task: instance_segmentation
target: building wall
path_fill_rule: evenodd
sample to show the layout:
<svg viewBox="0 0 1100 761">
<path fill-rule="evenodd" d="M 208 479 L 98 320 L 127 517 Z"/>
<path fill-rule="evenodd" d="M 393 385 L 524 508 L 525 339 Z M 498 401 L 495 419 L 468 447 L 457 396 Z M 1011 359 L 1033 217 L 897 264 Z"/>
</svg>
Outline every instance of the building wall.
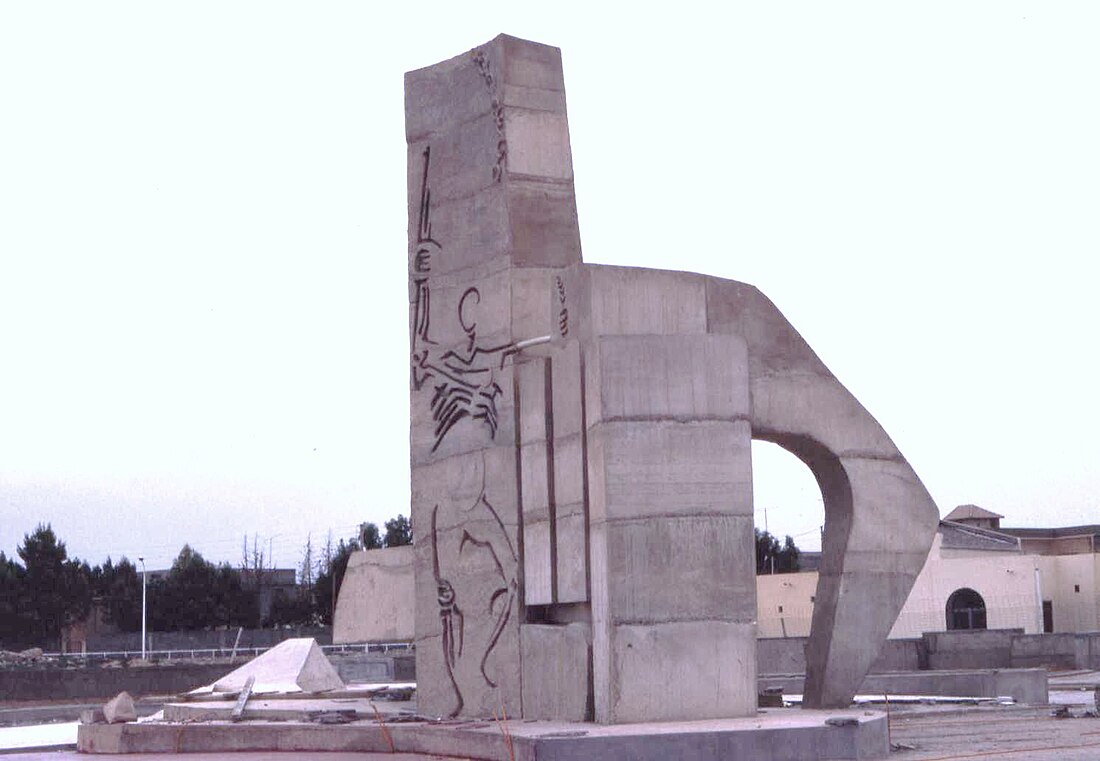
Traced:
<svg viewBox="0 0 1100 761">
<path fill-rule="evenodd" d="M 983 597 L 986 607 L 987 629 L 1021 628 L 1026 633 L 1041 632 L 1035 585 L 1036 557 L 1014 553 L 973 550 L 945 550 L 941 548 L 941 536 L 937 535 L 927 561 L 891 633 L 890 638 L 919 637 L 924 631 L 944 631 L 946 627 L 946 603 L 951 594 L 960 588 L 971 588 Z"/>
<path fill-rule="evenodd" d="M 1035 569 L 1040 569 L 1043 598 L 1053 601 L 1055 631 L 1074 632 L 1098 629 L 1097 594 L 1098 588 L 1096 555 L 1041 557 L 1016 553 L 941 549 L 941 537 L 937 535 L 929 556 L 890 634 L 891 639 L 920 637 L 923 632 L 946 630 L 946 599 L 959 588 L 972 588 L 985 600 L 988 629 L 1020 628 L 1027 634 L 1041 633 L 1041 619 L 1036 592 Z M 817 572 L 757 576 L 758 637 L 808 637 L 817 582 Z M 1074 592 L 1074 583 L 1080 586 L 1080 592 Z"/>
<path fill-rule="evenodd" d="M 817 571 L 757 576 L 757 637 L 764 638 L 808 637 L 809 633 L 818 578 Z"/>
<path fill-rule="evenodd" d="M 1042 598 L 1052 602 L 1053 612 L 1053 628 L 1055 632 L 1081 632 L 1098 630 L 1097 599 L 1097 554 L 1085 554 L 1054 556 L 1042 556 L 1035 558 L 1041 573 Z"/>
</svg>

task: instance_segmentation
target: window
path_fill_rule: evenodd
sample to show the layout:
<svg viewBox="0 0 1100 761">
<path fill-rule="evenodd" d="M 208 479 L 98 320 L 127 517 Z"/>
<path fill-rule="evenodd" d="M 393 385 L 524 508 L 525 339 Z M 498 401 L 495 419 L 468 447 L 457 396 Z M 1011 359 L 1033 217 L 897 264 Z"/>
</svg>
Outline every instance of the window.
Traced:
<svg viewBox="0 0 1100 761">
<path fill-rule="evenodd" d="M 967 588 L 961 588 L 952 593 L 948 599 L 946 607 L 946 621 L 948 630 L 963 630 L 986 629 L 986 610 L 983 598 L 974 590 Z"/>
</svg>

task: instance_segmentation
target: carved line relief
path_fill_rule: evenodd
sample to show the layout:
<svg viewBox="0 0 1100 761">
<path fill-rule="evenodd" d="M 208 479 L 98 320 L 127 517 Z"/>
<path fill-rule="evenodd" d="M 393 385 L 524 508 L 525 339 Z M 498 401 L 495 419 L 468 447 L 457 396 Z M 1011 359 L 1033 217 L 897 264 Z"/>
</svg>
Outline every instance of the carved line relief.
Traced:
<svg viewBox="0 0 1100 761">
<path fill-rule="evenodd" d="M 503 522 L 495 508 L 485 496 L 484 485 L 480 495 L 464 512 L 485 509 L 492 518 L 499 533 L 492 530 L 477 537 L 465 526 L 458 546 L 458 557 L 475 552 L 488 553 L 500 585 L 490 593 L 485 612 L 490 618 L 492 625 L 485 647 L 480 652 L 477 663 L 479 676 L 488 687 L 495 688 L 498 684 L 488 675 L 487 664 L 511 618 L 518 591 L 517 569 L 518 558 Z M 466 617 L 458 603 L 458 593 L 451 582 L 443 576 L 441 568 L 438 525 L 439 504 L 433 507 L 431 518 L 431 538 L 433 570 L 442 630 L 441 646 L 444 663 L 455 699 L 454 707 L 449 716 L 457 716 L 466 704 L 455 670 L 464 655 Z"/>
<path fill-rule="evenodd" d="M 432 453 L 437 450 L 448 433 L 463 419 L 479 420 L 489 429 L 490 437 L 495 437 L 498 426 L 497 400 L 503 393 L 494 376 L 494 368 L 503 367 L 505 358 L 511 353 L 511 345 L 485 346 L 478 341 L 475 312 L 482 296 L 476 287 L 470 287 L 462 294 L 457 307 L 457 320 L 466 337 L 465 345 L 440 352 L 437 341 L 431 337 L 431 270 L 433 257 L 441 255 L 444 247 L 432 235 L 429 175 L 431 150 L 430 145 L 423 151 L 423 166 L 417 237 L 412 256 L 412 278 L 414 289 L 411 346 L 412 387 L 419 392 L 428 381 L 432 381 L 430 405 L 434 427 Z"/>
<path fill-rule="evenodd" d="M 507 163 L 508 148 L 505 133 L 505 117 L 503 104 L 498 97 L 498 90 L 495 79 L 491 71 L 490 61 L 482 48 L 473 53 L 472 59 L 488 89 L 491 99 L 491 107 L 494 118 L 497 136 L 496 159 L 492 169 L 493 180 L 498 183 L 502 181 Z"/>
</svg>

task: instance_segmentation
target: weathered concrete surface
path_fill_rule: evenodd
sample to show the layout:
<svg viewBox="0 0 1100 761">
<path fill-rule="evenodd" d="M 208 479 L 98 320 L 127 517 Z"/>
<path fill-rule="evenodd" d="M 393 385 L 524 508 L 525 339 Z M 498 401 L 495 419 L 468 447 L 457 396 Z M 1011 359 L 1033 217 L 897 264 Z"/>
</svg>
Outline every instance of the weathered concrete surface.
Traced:
<svg viewBox="0 0 1100 761">
<path fill-rule="evenodd" d="M 589 699 L 591 677 L 591 628 L 589 624 L 573 623 L 564 625 L 542 625 L 526 624 L 521 627 L 523 702 L 525 715 L 568 721 L 592 721 L 593 714 Z"/>
<path fill-rule="evenodd" d="M 757 655 L 758 673 L 762 675 L 805 673 L 806 669 L 805 649 L 808 642 L 808 637 L 790 637 L 786 638 L 762 638 L 757 640 Z M 883 645 L 868 673 L 876 673 L 920 670 L 928 664 L 923 639 L 888 639 Z M 975 663 L 971 664 L 961 664 L 956 668 L 984 668 L 985 664 Z M 1008 662 L 995 664 L 994 667 L 1008 667 Z"/>
<path fill-rule="evenodd" d="M 751 437 L 776 442 L 803 460 L 815 474 L 824 496 L 826 517 L 822 562 L 808 654 L 807 703 L 812 706 L 847 705 L 889 632 L 927 555 L 938 521 L 938 511 L 924 487 L 880 426 L 832 375 L 772 303 L 752 286 L 700 275 L 578 264 L 565 275 L 565 306 L 583 342 L 603 343 L 609 334 L 640 333 L 675 336 L 682 339 L 701 334 L 738 336 L 745 343 L 746 365 L 738 377 L 746 378 Z M 590 409 L 601 390 L 597 382 L 586 385 L 586 403 Z M 597 636 L 596 651 L 598 665 L 601 650 Z"/>
<path fill-rule="evenodd" d="M 205 692 L 233 692 L 241 690 L 250 677 L 256 677 L 252 692 L 258 694 L 269 692 L 319 692 L 344 689 L 345 685 L 316 642 L 312 639 L 303 638 L 287 640 L 219 679 L 211 685 L 193 690 L 194 694 Z"/>
<path fill-rule="evenodd" d="M 745 716 L 755 712 L 755 567 L 753 559 L 749 409 L 744 342 L 734 336 L 680 335 L 603 336 L 594 344 L 586 380 L 588 423 L 594 655 L 594 696 L 596 721 L 613 723 Z"/>
<path fill-rule="evenodd" d="M 409 272 L 411 359 L 412 520 L 415 534 L 417 667 L 421 710 L 443 716 L 487 716 L 502 709 L 514 716 L 521 715 L 520 627 L 523 604 L 521 548 L 529 542 L 530 602 L 554 602 L 556 522 L 549 509 L 552 490 L 549 446 L 524 448 L 521 473 L 517 438 L 538 421 L 523 414 L 525 396 L 546 388 L 536 366 L 521 372 L 517 342 L 550 334 L 549 274 L 580 259 L 560 53 L 555 48 L 504 36 L 448 61 L 406 75 L 406 130 L 409 164 Z M 546 441 L 546 417 L 535 435 Z"/>
<path fill-rule="evenodd" d="M 772 440 L 802 458 L 816 475 L 826 500 L 824 552 L 808 655 L 807 704 L 846 706 L 883 643 L 923 563 L 939 518 L 934 503 L 885 432 L 829 371 L 771 302 L 750 285 L 688 273 L 581 264 L 560 52 L 553 48 L 503 36 L 463 55 L 405 76 L 408 165 L 412 508 L 415 537 L 417 666 L 423 711 L 446 716 L 528 715 L 523 698 L 525 673 L 520 632 L 522 624 L 590 620 L 592 627 L 592 698 L 597 722 L 748 716 L 755 711 L 755 588 L 752 557 L 751 438 Z M 656 700 L 656 688 L 675 699 Z"/>
<path fill-rule="evenodd" d="M 413 546 L 400 546 L 391 548 L 357 551 L 350 556 L 336 604 L 333 629 L 333 640 L 335 644 L 369 642 L 396 642 L 412 640 L 415 635 L 413 607 L 410 603 L 414 598 Z"/>
<path fill-rule="evenodd" d="M 234 725 L 221 723 L 90 725 L 79 728 L 78 747 L 83 753 L 199 753 L 255 751 L 313 752 L 321 751 L 422 753 L 489 761 L 570 761 L 593 758 L 628 758 L 640 761 L 679 759 L 706 761 L 734 758 L 785 761 L 820 759 L 882 759 L 888 754 L 886 718 L 883 713 L 859 710 L 795 711 L 781 709 L 742 719 L 609 726 L 545 721 L 470 722 L 429 724 L 396 723 L 383 727 L 376 721 L 359 721 L 345 725 L 251 722 Z M 849 720 L 838 726 L 825 723 L 829 719 Z"/>
</svg>

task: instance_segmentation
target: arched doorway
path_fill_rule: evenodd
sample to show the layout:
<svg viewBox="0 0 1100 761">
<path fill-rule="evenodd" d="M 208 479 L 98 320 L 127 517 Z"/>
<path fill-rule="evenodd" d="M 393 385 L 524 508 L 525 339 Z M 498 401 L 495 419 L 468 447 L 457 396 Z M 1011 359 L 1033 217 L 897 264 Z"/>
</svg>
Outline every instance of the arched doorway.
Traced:
<svg viewBox="0 0 1100 761">
<path fill-rule="evenodd" d="M 946 606 L 946 622 L 948 630 L 959 630 L 986 629 L 986 608 L 983 598 L 975 591 L 969 588 L 961 588 L 952 593 L 948 599 Z"/>
</svg>

